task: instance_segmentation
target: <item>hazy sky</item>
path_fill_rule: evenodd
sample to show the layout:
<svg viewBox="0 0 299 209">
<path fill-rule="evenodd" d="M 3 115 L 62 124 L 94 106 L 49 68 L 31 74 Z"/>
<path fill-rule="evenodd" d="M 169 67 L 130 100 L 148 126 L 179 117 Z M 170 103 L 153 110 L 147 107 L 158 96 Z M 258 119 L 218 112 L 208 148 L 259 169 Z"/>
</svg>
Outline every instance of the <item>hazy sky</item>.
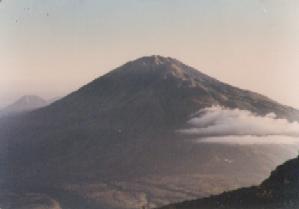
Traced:
<svg viewBox="0 0 299 209">
<path fill-rule="evenodd" d="M 141 56 L 155 54 L 174 57 L 208 74 L 231 84 L 263 93 L 283 103 L 294 106 L 299 108 L 299 0 L 117 0 L 2 0 L 0 7 L 0 107 L 10 103 L 18 97 L 25 94 L 34 94 L 49 98 L 64 95 L 127 61 Z"/>
</svg>

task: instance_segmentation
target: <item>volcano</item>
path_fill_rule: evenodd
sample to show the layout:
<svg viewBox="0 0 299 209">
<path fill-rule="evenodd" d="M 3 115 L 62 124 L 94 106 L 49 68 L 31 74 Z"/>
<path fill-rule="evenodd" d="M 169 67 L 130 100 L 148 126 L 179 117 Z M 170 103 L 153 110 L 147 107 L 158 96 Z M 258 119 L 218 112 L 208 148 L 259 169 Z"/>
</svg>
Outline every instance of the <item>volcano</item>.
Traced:
<svg viewBox="0 0 299 209">
<path fill-rule="evenodd" d="M 42 98 L 38 96 L 32 95 L 26 95 L 24 96 L 23 96 L 13 103 L 4 108 L 0 111 L 0 117 L 1 115 L 4 116 L 10 114 L 15 114 L 19 113 L 26 112 L 43 107 L 49 104 L 48 103 L 48 102 Z"/>
</svg>

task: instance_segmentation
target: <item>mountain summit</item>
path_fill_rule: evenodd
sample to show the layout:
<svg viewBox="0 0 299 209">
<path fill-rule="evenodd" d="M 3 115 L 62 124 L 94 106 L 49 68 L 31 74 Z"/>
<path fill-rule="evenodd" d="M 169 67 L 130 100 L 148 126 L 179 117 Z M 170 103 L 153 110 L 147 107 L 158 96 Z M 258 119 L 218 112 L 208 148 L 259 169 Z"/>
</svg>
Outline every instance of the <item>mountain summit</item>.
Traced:
<svg viewBox="0 0 299 209">
<path fill-rule="evenodd" d="M 282 153 L 281 147 L 251 147 L 247 148 L 231 146 L 203 144 L 198 145 L 176 132 L 185 126 L 191 115 L 202 109 L 216 105 L 250 111 L 259 115 L 274 113 L 279 117 L 292 121 L 298 119 L 299 113 L 296 109 L 282 105 L 262 95 L 235 87 L 217 80 L 175 59 L 158 56 L 150 56 L 131 61 L 98 78 L 52 104 L 34 111 L 0 120 L 0 159 L 5 163 L 0 163 L 0 208 L 2 200 L 18 202 L 18 194 L 43 194 L 52 198 L 55 203 L 74 209 L 87 208 L 140 208 L 145 205 L 151 207 L 179 201 L 188 198 L 207 195 L 233 188 L 237 185 L 249 185 L 262 179 L 272 167 L 291 156 L 289 147 Z M 21 196 L 19 201 L 24 201 L 28 196 Z M 12 194 L 2 198 L 1 193 Z M 273 161 L 271 156 L 278 156 Z M 238 180 L 231 178 L 238 175 Z"/>
<path fill-rule="evenodd" d="M 24 96 L 23 96 L 12 104 L 6 107 L 0 111 L 0 113 L 5 114 L 19 113 L 29 111 L 46 106 L 48 103 L 47 101 L 42 98 L 38 96 L 32 95 L 26 95 Z"/>
</svg>

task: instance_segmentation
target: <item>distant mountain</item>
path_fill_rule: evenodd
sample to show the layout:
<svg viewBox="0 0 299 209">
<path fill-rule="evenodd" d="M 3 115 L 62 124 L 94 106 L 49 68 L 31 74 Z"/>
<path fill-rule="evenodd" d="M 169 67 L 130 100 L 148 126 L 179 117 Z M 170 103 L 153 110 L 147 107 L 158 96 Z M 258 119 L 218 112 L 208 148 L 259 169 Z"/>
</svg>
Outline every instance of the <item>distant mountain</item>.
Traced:
<svg viewBox="0 0 299 209">
<path fill-rule="evenodd" d="M 86 85 L 74 92 L 48 106 L 29 112 L 0 120 L 0 189 L 0 207 L 11 201 L 26 200 L 21 194 L 44 194 L 41 198 L 47 202 L 47 198 L 51 198 L 53 205 L 58 204 L 63 208 L 106 208 L 139 208 L 145 205 L 151 207 L 218 193 L 227 190 L 260 182 L 275 166 L 294 155 L 295 146 L 280 145 L 256 146 L 242 146 L 199 144 L 193 142 L 189 138 L 178 133 L 187 123 L 192 115 L 202 109 L 215 105 L 246 110 L 261 116 L 274 113 L 280 118 L 284 118 L 290 121 L 299 120 L 299 111 L 295 109 L 281 104 L 257 93 L 240 89 L 214 79 L 175 59 L 158 56 L 150 56 L 131 61 Z M 37 197 L 28 195 L 28 201 Z"/>
<path fill-rule="evenodd" d="M 42 98 L 38 96 L 32 95 L 25 95 L 16 101 L 12 104 L 4 108 L 0 111 L 0 115 L 4 115 L 11 114 L 19 113 L 29 111 L 43 107 L 47 105 L 48 103 L 47 101 Z"/>
<path fill-rule="evenodd" d="M 299 208 L 299 158 L 296 158 L 285 163 L 272 172 L 270 177 L 266 180 L 259 186 L 247 188 L 240 189 L 207 198 L 196 200 L 188 201 L 176 204 L 168 205 L 159 209 L 230 209 L 266 209 L 280 209 L 284 208 L 289 209 L 295 209 Z"/>
</svg>

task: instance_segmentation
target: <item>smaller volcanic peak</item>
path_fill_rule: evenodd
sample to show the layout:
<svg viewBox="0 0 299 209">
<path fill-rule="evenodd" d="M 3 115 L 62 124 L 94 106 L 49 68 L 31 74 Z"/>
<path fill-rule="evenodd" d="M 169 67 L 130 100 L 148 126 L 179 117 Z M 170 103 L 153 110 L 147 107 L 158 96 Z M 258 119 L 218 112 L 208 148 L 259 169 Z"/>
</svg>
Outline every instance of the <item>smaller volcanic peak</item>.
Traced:
<svg viewBox="0 0 299 209">
<path fill-rule="evenodd" d="M 46 101 L 42 98 L 38 96 L 32 95 L 26 95 L 17 100 L 15 104 L 26 105 L 28 106 L 33 105 L 37 105 L 35 106 L 46 104 Z"/>
<path fill-rule="evenodd" d="M 6 113 L 4 114 L 11 113 L 16 113 L 28 111 L 40 108 L 45 106 L 48 104 L 47 101 L 42 98 L 38 96 L 32 95 L 25 95 L 20 98 L 12 104 L 3 109 L 1 112 Z"/>
</svg>

